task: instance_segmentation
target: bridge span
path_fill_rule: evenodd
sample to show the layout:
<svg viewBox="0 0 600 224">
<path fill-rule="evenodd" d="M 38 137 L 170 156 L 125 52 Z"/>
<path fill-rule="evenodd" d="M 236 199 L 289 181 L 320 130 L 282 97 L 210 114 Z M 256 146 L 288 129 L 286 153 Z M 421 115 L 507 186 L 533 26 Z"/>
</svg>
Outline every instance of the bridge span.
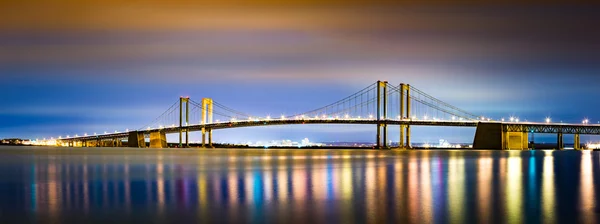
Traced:
<svg viewBox="0 0 600 224">
<path fill-rule="evenodd" d="M 124 141 L 128 147 L 146 147 L 146 139 L 150 138 L 150 147 L 162 148 L 167 147 L 166 134 L 179 133 L 179 147 L 189 147 L 189 132 L 202 132 L 202 146 L 212 146 L 212 130 L 262 126 L 316 124 L 348 124 L 375 125 L 377 133 L 375 138 L 376 148 L 387 148 L 388 136 L 387 132 L 388 126 L 396 126 L 401 130 L 398 139 L 400 148 L 411 149 L 411 126 L 477 127 L 472 147 L 476 149 L 530 149 L 529 133 L 557 133 L 558 150 L 564 148 L 563 134 L 574 134 L 575 149 L 581 149 L 580 134 L 600 135 L 600 125 L 584 124 L 518 122 L 501 122 L 467 112 L 429 95 L 407 84 L 391 85 L 384 81 L 377 82 L 341 100 L 317 109 L 290 116 L 273 117 L 267 116 L 254 116 L 228 107 L 209 98 L 204 98 L 198 103 L 187 97 L 182 97 L 150 124 L 136 130 L 122 132 L 80 136 L 61 138 L 54 144 L 65 146 L 125 146 Z"/>
</svg>

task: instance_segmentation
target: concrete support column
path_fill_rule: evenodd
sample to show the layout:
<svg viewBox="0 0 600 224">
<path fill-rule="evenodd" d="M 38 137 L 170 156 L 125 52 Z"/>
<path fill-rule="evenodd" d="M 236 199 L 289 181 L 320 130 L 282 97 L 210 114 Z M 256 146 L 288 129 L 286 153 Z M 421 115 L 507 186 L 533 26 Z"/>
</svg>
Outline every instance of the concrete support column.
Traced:
<svg viewBox="0 0 600 224">
<path fill-rule="evenodd" d="M 557 148 L 558 150 L 562 150 L 564 149 L 563 134 L 564 133 L 558 133 L 557 136 Z"/>
<path fill-rule="evenodd" d="M 150 148 L 166 148 L 167 146 L 166 136 L 165 132 L 160 131 L 150 132 Z"/>
<path fill-rule="evenodd" d="M 208 143 L 209 147 L 213 147 L 212 140 L 212 129 L 208 129 Z"/>
<path fill-rule="evenodd" d="M 504 147 L 502 147 L 506 150 L 523 150 L 528 149 L 528 133 L 526 132 L 504 132 L 502 133 L 503 137 L 503 143 Z"/>
<path fill-rule="evenodd" d="M 574 135 L 574 149 L 577 150 L 581 150 L 580 135 L 580 133 L 579 135 L 578 133 Z"/>
<path fill-rule="evenodd" d="M 128 143 L 128 147 L 140 148 L 144 148 L 146 147 L 145 138 L 143 132 L 133 131 L 131 132 L 129 132 Z"/>
<path fill-rule="evenodd" d="M 202 137 L 201 136 L 202 140 L 202 147 L 205 147 L 206 143 L 206 129 L 204 128 L 203 127 L 201 131 Z"/>
</svg>

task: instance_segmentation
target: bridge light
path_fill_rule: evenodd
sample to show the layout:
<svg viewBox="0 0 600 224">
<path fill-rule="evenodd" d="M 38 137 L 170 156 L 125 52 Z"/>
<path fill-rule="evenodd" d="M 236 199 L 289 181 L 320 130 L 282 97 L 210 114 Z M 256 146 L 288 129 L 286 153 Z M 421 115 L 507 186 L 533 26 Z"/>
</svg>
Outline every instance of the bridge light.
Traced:
<svg viewBox="0 0 600 224">
<path fill-rule="evenodd" d="M 502 118 L 501 121 L 504 122 L 505 120 L 506 119 Z"/>
<path fill-rule="evenodd" d="M 69 134 L 68 136 L 67 134 L 67 138 L 70 138 Z"/>
<path fill-rule="evenodd" d="M 271 118 L 268 114 L 266 118 L 268 120 L 270 120 Z"/>
<path fill-rule="evenodd" d="M 361 116 L 356 117 L 359 119 L 361 119 Z"/>
<path fill-rule="evenodd" d="M 551 119 L 548 117 L 546 117 L 545 121 L 546 123 L 550 123 Z"/>
<path fill-rule="evenodd" d="M 129 129 L 126 129 L 126 132 L 129 132 Z"/>
<path fill-rule="evenodd" d="M 373 115 L 371 113 L 369 116 L 370 119 L 373 119 Z"/>
<path fill-rule="evenodd" d="M 456 119 L 455 115 L 454 117 L 453 115 L 451 119 L 454 121 Z"/>
<path fill-rule="evenodd" d="M 510 119 L 511 123 L 512 122 L 516 119 L 515 118 L 511 116 Z"/>
<path fill-rule="evenodd" d="M 428 118 L 428 116 L 426 115 L 424 115 L 424 120 L 427 120 Z"/>
<path fill-rule="evenodd" d="M 348 119 L 349 117 L 349 115 L 347 114 L 345 114 L 345 118 Z"/>
<path fill-rule="evenodd" d="M 281 120 L 285 120 L 285 116 L 283 115 L 281 115 Z"/>
<path fill-rule="evenodd" d="M 76 133 L 75 137 L 79 137 Z"/>
<path fill-rule="evenodd" d="M 336 115 L 335 119 L 339 119 L 339 115 Z"/>
<path fill-rule="evenodd" d="M 88 136 L 88 134 L 86 133 L 84 133 L 84 136 Z"/>
<path fill-rule="evenodd" d="M 517 118 L 516 117 L 515 122 L 519 122 L 519 119 Z"/>
</svg>

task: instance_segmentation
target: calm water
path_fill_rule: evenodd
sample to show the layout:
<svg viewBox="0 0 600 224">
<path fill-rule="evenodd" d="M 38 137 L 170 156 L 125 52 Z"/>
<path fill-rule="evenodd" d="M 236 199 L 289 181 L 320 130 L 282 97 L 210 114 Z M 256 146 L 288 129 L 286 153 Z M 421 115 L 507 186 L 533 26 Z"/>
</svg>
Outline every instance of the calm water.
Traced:
<svg viewBox="0 0 600 224">
<path fill-rule="evenodd" d="M 47 222 L 60 223 L 146 222 L 313 223 L 371 223 L 392 222 L 415 223 L 509 223 L 598 222 L 599 167 L 600 153 L 587 151 L 411 151 L 337 150 L 285 150 L 167 149 L 161 150 L 89 148 L 85 149 L 0 147 L 0 223 Z"/>
</svg>

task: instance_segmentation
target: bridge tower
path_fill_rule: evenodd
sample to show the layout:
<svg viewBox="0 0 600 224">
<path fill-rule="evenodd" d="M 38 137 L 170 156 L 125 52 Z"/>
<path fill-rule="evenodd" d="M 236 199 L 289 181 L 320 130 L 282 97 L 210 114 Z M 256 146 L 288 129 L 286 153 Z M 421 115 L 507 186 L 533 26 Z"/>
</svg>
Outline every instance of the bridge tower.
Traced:
<svg viewBox="0 0 600 224">
<path fill-rule="evenodd" d="M 180 97 L 179 114 L 179 147 L 181 148 L 183 147 L 182 142 L 182 135 L 184 131 L 186 136 L 185 141 L 185 147 L 189 147 L 189 130 L 187 127 L 189 124 L 189 97 Z M 183 127 L 183 106 L 185 102 L 185 124 L 186 128 Z"/>
<path fill-rule="evenodd" d="M 376 144 L 376 148 L 387 148 L 387 126 L 386 122 L 382 122 L 387 119 L 387 81 L 377 81 L 377 129 Z M 381 143 L 383 137 L 383 145 Z M 383 90 L 383 95 L 382 93 Z"/>
<path fill-rule="evenodd" d="M 574 134 L 574 149 L 577 150 L 581 150 L 580 134 L 579 133 L 575 133 L 577 134 Z"/>
<path fill-rule="evenodd" d="M 411 110 L 410 95 L 410 85 L 402 83 L 400 85 L 400 115 L 401 119 L 411 119 L 411 113 L 410 115 Z M 410 148 L 410 125 L 400 125 L 400 133 L 399 148 Z"/>
<path fill-rule="evenodd" d="M 208 132 L 208 143 L 212 148 L 212 129 L 208 128 L 205 127 L 206 124 L 209 124 L 213 122 L 213 100 L 210 98 L 203 98 L 202 101 L 201 116 L 202 134 L 202 147 L 205 147 L 206 143 L 206 135 Z"/>
</svg>

